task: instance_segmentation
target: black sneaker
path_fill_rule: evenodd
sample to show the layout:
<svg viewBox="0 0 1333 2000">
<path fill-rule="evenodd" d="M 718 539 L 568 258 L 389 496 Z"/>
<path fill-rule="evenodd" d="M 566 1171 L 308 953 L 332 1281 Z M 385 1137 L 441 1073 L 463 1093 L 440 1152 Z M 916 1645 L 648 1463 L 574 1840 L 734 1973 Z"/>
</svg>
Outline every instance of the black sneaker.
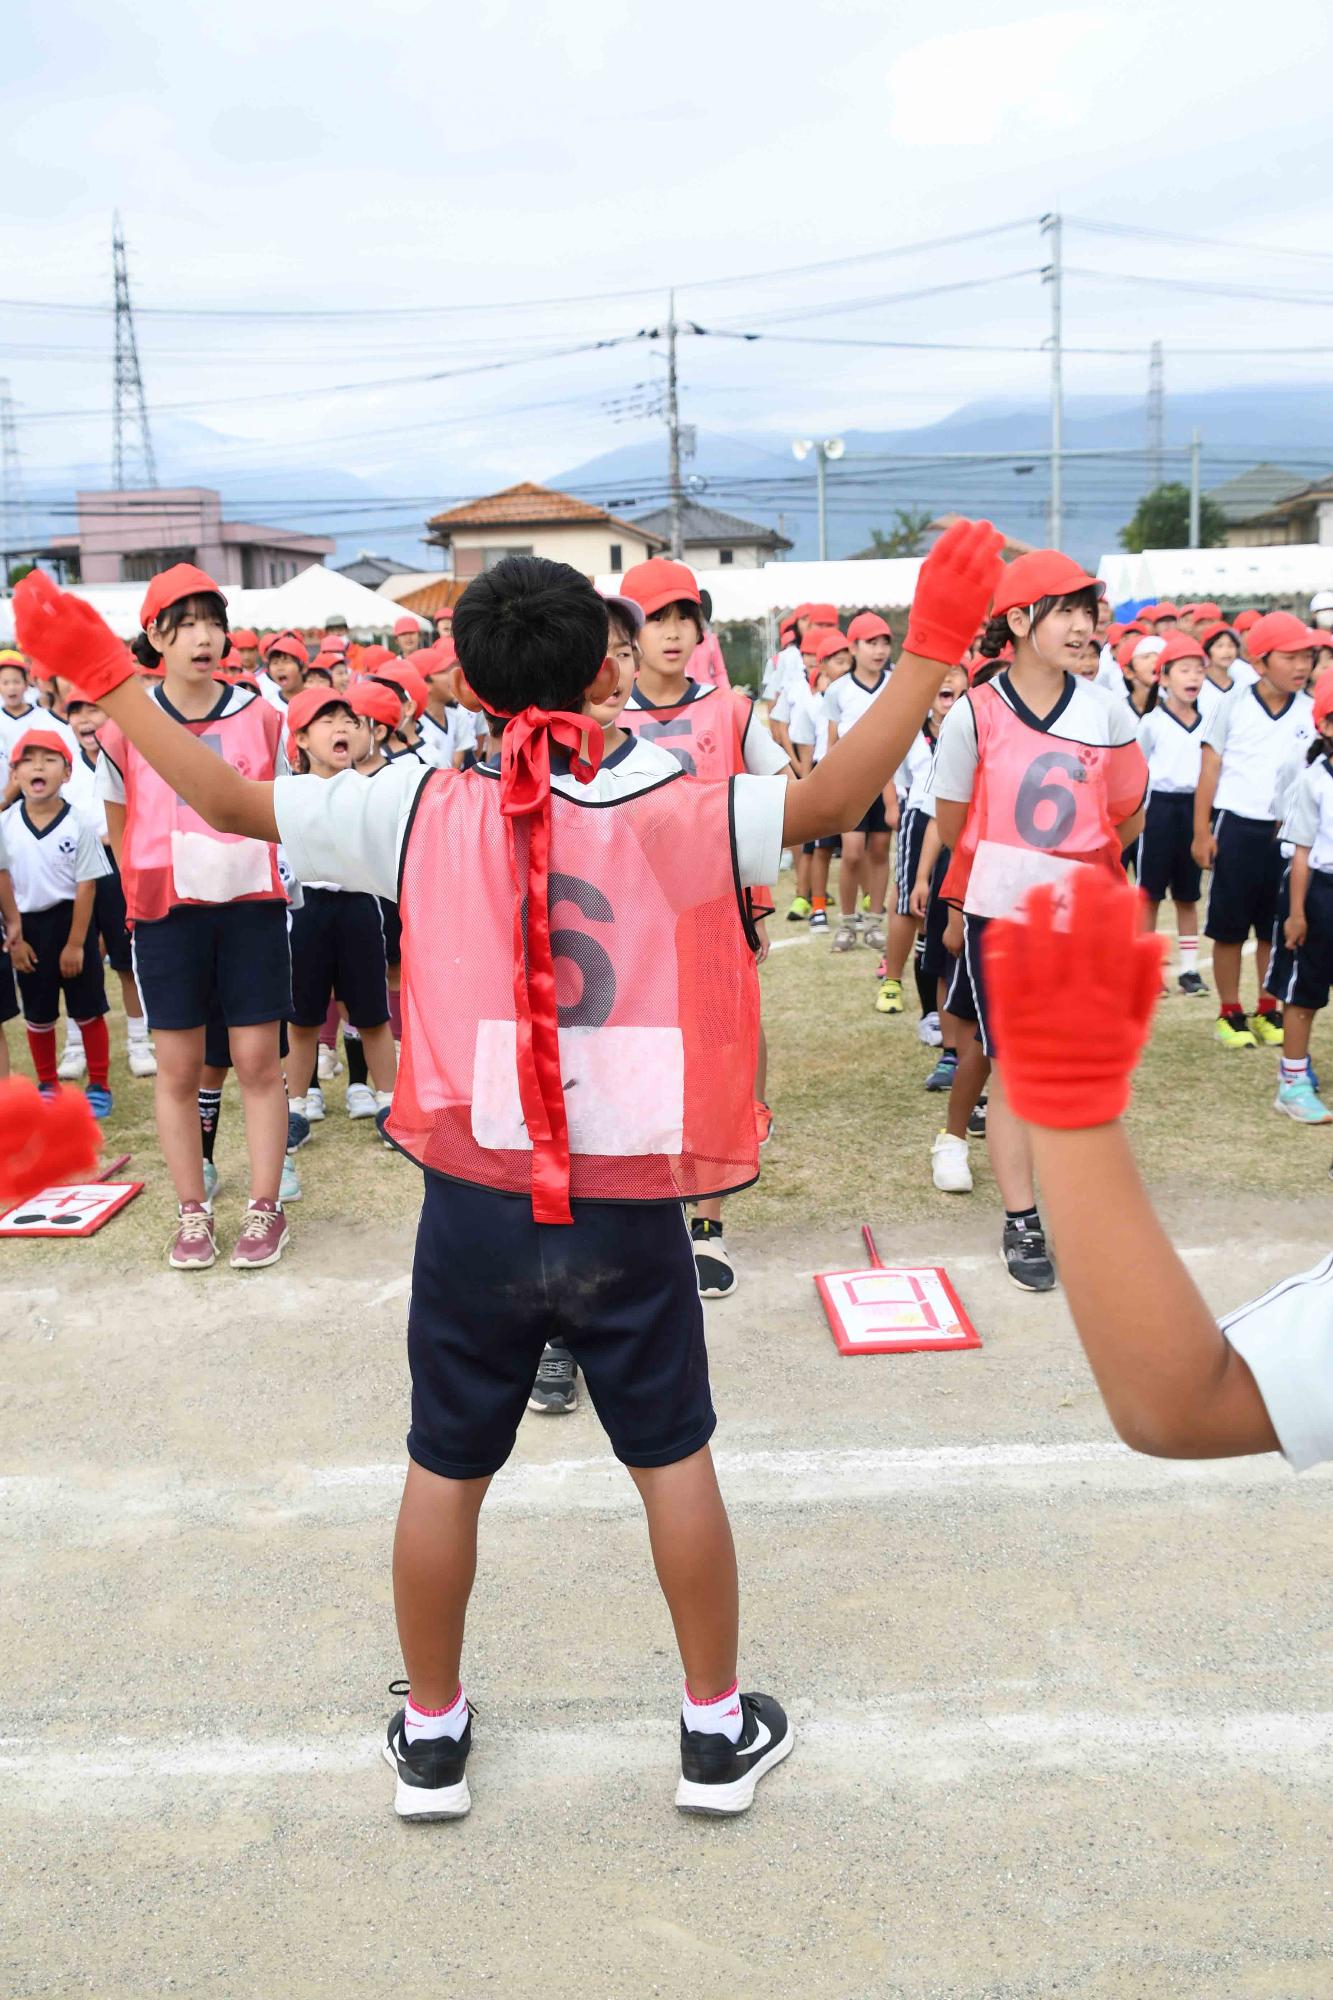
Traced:
<svg viewBox="0 0 1333 2000">
<path fill-rule="evenodd" d="M 988 1098 L 983 1094 L 969 1116 L 967 1123 L 967 1131 L 970 1136 L 984 1137 L 986 1129 Z"/>
<path fill-rule="evenodd" d="M 759 1778 L 790 1754 L 795 1738 L 785 1711 L 772 1696 L 755 1692 L 739 1696 L 743 1717 L 742 1737 L 734 1744 L 721 1734 L 687 1730 L 681 1717 L 681 1775 L 675 1802 L 682 1811 L 702 1814 L 735 1815 L 749 1810 Z"/>
<path fill-rule="evenodd" d="M 1195 971 L 1190 971 L 1179 974 L 1178 986 L 1181 993 L 1190 997 L 1200 997 L 1207 996 L 1210 990 L 1199 973 Z"/>
<path fill-rule="evenodd" d="M 1002 1256 L 1009 1278 L 1022 1289 L 1035 1292 L 1049 1291 L 1055 1287 L 1056 1279 L 1053 1265 L 1048 1254 L 1044 1230 L 1006 1219 L 1003 1233 Z"/>
<path fill-rule="evenodd" d="M 809 928 L 813 931 L 827 931 L 829 927 L 829 920 L 826 910 L 814 910 L 809 919 Z"/>
<path fill-rule="evenodd" d="M 528 1401 L 528 1409 L 545 1414 L 569 1414 L 578 1408 L 577 1367 L 571 1352 L 563 1343 L 548 1342 L 544 1351 Z"/>
<path fill-rule="evenodd" d="M 461 1818 L 469 1812 L 471 1803 L 465 1768 L 471 1745 L 471 1706 L 461 1738 L 419 1739 L 409 1746 L 404 1733 L 405 1710 L 401 1709 L 390 1720 L 382 1756 L 396 1773 L 395 1812 L 403 1819 L 425 1822 Z M 390 1693 L 406 1693 L 406 1682 L 391 1683 Z"/>
<path fill-rule="evenodd" d="M 690 1226 L 700 1296 L 705 1299 L 715 1299 L 729 1296 L 736 1287 L 736 1275 L 723 1241 L 722 1224 L 703 1218 L 694 1218 Z"/>
<path fill-rule="evenodd" d="M 289 1109 L 286 1151 L 291 1154 L 309 1141 L 311 1137 L 311 1126 L 307 1116 Z"/>
</svg>

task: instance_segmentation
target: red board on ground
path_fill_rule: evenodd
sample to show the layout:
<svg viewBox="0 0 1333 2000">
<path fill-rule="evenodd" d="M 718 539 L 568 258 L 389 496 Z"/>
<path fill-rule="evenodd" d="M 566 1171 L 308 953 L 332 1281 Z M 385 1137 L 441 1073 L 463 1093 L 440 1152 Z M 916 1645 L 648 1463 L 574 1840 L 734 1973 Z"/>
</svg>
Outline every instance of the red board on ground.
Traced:
<svg viewBox="0 0 1333 2000">
<path fill-rule="evenodd" d="M 143 1189 L 144 1183 L 136 1181 L 126 1183 L 102 1182 L 48 1188 L 0 1215 L 0 1237 L 87 1237 L 93 1235 Z"/>
<path fill-rule="evenodd" d="M 950 1351 L 980 1348 L 982 1343 L 944 1269 L 936 1266 L 883 1266 L 868 1225 L 861 1230 L 871 1259 L 869 1268 L 814 1275 L 838 1351 L 844 1355 Z"/>
</svg>

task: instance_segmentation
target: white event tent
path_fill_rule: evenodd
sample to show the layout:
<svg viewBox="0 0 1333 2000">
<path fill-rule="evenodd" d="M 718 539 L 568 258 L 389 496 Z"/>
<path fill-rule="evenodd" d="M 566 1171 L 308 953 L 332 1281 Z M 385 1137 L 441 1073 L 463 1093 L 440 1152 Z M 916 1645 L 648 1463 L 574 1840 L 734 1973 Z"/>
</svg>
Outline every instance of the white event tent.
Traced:
<svg viewBox="0 0 1333 2000">
<path fill-rule="evenodd" d="M 758 568 L 725 567 L 693 570 L 700 585 L 710 593 L 714 623 L 759 621 L 804 601 L 833 603 L 842 613 L 866 606 L 905 606 L 910 603 L 921 566 L 921 557 L 875 560 L 768 563 Z M 594 579 L 603 594 L 615 594 L 622 579 L 609 572 Z"/>
<path fill-rule="evenodd" d="M 1259 606 L 1272 599 L 1308 597 L 1320 589 L 1333 589 L 1333 545 L 1297 545 L 1151 550 L 1138 554 L 1108 554 L 1097 569 L 1113 603 L 1139 602 L 1167 598 L 1175 602 L 1236 597 Z"/>
<path fill-rule="evenodd" d="M 225 589 L 230 626 L 265 630 L 322 628 L 330 616 L 343 615 L 353 631 L 376 635 L 390 632 L 397 617 L 408 615 L 425 631 L 431 630 L 431 621 L 403 611 L 393 601 L 322 565 L 312 565 L 279 587 L 260 589 Z M 143 582 L 71 586 L 73 593 L 91 603 L 117 635 L 129 641 L 140 631 L 139 612 L 145 589 Z M 0 644 L 13 639 L 12 601 L 0 600 Z"/>
</svg>

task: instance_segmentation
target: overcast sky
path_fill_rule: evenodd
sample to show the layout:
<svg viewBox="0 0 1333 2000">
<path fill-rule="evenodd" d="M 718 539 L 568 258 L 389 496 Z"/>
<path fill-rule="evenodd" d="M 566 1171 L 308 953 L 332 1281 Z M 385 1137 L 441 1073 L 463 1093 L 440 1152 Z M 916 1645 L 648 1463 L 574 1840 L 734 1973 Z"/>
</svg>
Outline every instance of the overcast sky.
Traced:
<svg viewBox="0 0 1333 2000">
<path fill-rule="evenodd" d="M 1038 348 L 1050 325 L 1039 214 L 1064 213 L 1068 344 L 1130 351 L 1069 355 L 1069 393 L 1143 391 L 1149 340 L 1166 342 L 1168 387 L 1333 378 L 1333 30 L 1326 0 L 1061 7 L 996 24 L 994 6 L 961 0 L 947 10 L 844 0 L 833 9 L 692 1 L 652 7 L 378 4 L 237 0 L 211 10 L 140 0 L 135 8 L 10 0 L 1 88 L 9 170 L 0 234 L 5 296 L 98 312 L 0 310 L 0 370 L 11 379 L 29 487 L 110 449 L 110 212 L 119 206 L 129 242 L 148 397 L 163 426 L 195 420 L 230 438 L 213 463 L 337 465 L 404 490 L 435 460 L 535 476 L 655 430 L 648 399 L 662 367 L 649 343 L 554 355 L 652 324 L 674 282 L 680 312 L 717 331 L 765 331 L 759 343 L 714 337 L 682 343 L 683 414 L 712 431 L 803 432 L 930 421 L 970 398 L 1043 395 L 1045 356 L 825 345 L 835 341 L 911 340 Z M 1217 250 L 1099 233 L 1073 220 L 1220 238 L 1243 248 Z M 1328 354 L 1189 355 L 1187 348 L 1323 347 Z M 986 238 L 889 258 L 896 247 L 989 228 Z M 1175 288 L 1179 279 L 1255 291 L 1235 299 Z M 500 363 L 429 384 L 391 379 Z M 335 315 L 319 318 L 207 317 L 224 311 Z M 411 308 L 400 315 L 337 317 L 369 308 Z"/>
</svg>

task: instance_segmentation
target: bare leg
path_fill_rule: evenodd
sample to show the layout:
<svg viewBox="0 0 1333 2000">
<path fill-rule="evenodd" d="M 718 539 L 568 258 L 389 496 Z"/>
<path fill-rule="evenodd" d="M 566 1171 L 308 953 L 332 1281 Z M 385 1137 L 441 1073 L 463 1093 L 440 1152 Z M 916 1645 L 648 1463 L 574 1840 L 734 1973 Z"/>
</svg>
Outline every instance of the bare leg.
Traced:
<svg viewBox="0 0 1333 2000">
<path fill-rule="evenodd" d="M 128 1020 L 137 1020 L 143 1017 L 142 1001 L 132 973 L 123 972 L 118 975 L 121 989 L 123 1010 Z"/>
<path fill-rule="evenodd" d="M 179 1203 L 204 1201 L 198 1096 L 203 1070 L 204 1028 L 186 1030 L 156 1030 L 155 1037 L 158 1064 L 154 1095 L 157 1131 L 164 1159 Z"/>
<path fill-rule="evenodd" d="M 1257 991 L 1260 1002 L 1265 998 L 1265 986 L 1272 952 L 1271 941 L 1266 938 L 1259 938 L 1256 943 L 1256 963 Z"/>
<path fill-rule="evenodd" d="M 292 1099 L 303 1099 L 307 1094 L 314 1079 L 322 1028 L 302 1026 L 289 1021 L 288 1026 L 289 1053 L 286 1062 L 287 1087 Z"/>
<path fill-rule="evenodd" d="M 1288 1004 L 1283 1011 L 1283 1057 L 1289 1061 L 1302 1060 L 1308 1056 L 1315 1010 Z"/>
<path fill-rule="evenodd" d="M 839 872 L 839 897 L 840 911 L 844 921 L 855 915 L 865 850 L 865 836 L 857 831 L 842 835 L 842 854 Z"/>
<path fill-rule="evenodd" d="M 766 1085 L 768 1056 L 766 1034 L 761 1023 L 758 1041 L 758 1053 L 755 1077 L 755 1098 L 761 1103 L 766 1102 Z"/>
<path fill-rule="evenodd" d="M 1242 948 L 1240 944 L 1214 942 L 1212 963 L 1220 1008 L 1238 1007 L 1242 953 Z"/>
<path fill-rule="evenodd" d="M 458 1685 L 467 1606 L 476 1573 L 478 1513 L 491 1479 L 453 1480 L 436 1475 L 412 1461 L 409 1465 L 399 1513 L 393 1551 L 393 1587 L 400 1645 L 414 1699 L 425 1708 L 443 1708 L 453 1701 Z"/>
<path fill-rule="evenodd" d="M 250 1199 L 277 1201 L 287 1137 L 287 1098 L 279 1055 L 279 1025 L 276 1021 L 230 1029 L 230 1040 L 233 1068 L 241 1091 L 250 1166 Z M 317 1029 L 310 1032 L 312 1054 L 318 1035 Z"/>
<path fill-rule="evenodd" d="M 817 848 L 812 858 L 812 897 L 827 899 L 828 887 L 832 850 L 827 848 Z"/>
<path fill-rule="evenodd" d="M 876 914 L 884 910 L 890 869 L 890 851 L 891 837 L 887 832 L 868 835 L 867 855 L 864 865 L 865 886 L 870 898 L 871 913 Z"/>
<path fill-rule="evenodd" d="M 900 980 L 920 927 L 918 919 L 896 913 L 890 918 L 888 932 L 885 971 L 887 977 Z"/>
<path fill-rule="evenodd" d="M 361 1038 L 372 1083 L 378 1092 L 392 1092 L 396 1078 L 396 1048 L 390 1024 L 386 1022 L 376 1028 L 361 1030 Z"/>
<path fill-rule="evenodd" d="M 799 848 L 794 858 L 795 864 L 795 895 L 808 901 L 811 895 L 813 855 L 806 853 Z"/>
<path fill-rule="evenodd" d="M 695 1698 L 708 1699 L 730 1687 L 737 1678 L 739 1604 L 735 1551 L 726 1510 L 717 1483 L 710 1450 L 706 1447 L 685 1459 L 661 1468 L 628 1468 L 643 1500 L 657 1576 L 669 1608 L 688 1686 Z"/>
<path fill-rule="evenodd" d="M 991 1072 L 991 1066 L 971 1023 L 960 1021 L 951 1016 L 941 1015 L 941 1021 L 950 1021 L 955 1036 L 959 1059 L 950 1091 L 946 1114 L 946 1129 L 952 1136 L 966 1140 L 968 1121 L 980 1098 Z"/>
<path fill-rule="evenodd" d="M 1026 1128 L 1014 1115 L 1007 1103 L 1000 1073 L 992 1074 L 987 1113 L 987 1145 L 992 1167 L 1005 1209 L 1011 1211 L 1028 1210 L 1036 1204 L 1030 1139 Z"/>
</svg>

